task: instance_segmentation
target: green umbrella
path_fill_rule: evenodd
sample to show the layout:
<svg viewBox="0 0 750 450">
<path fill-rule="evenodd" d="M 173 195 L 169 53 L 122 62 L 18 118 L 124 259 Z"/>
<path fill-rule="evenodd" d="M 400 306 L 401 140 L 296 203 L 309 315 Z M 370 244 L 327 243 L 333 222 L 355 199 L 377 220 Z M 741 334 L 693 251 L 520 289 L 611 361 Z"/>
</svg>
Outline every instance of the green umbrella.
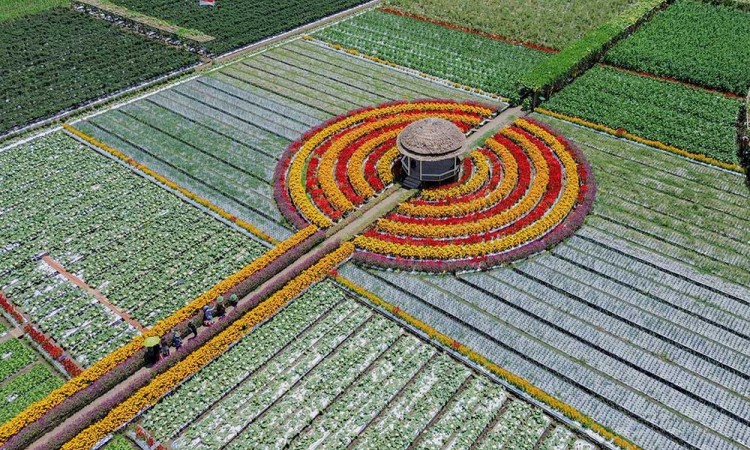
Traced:
<svg viewBox="0 0 750 450">
<path fill-rule="evenodd" d="M 147 347 L 154 347 L 160 344 L 160 338 L 155 336 L 151 336 L 153 337 L 149 337 L 144 340 L 144 346 Z"/>
</svg>

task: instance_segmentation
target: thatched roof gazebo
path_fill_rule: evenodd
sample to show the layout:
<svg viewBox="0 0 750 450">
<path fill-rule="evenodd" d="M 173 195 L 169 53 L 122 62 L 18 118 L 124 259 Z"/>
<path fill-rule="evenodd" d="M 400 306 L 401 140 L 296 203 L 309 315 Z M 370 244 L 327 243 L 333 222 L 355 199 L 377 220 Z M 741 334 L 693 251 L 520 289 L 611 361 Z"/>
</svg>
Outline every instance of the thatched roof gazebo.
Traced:
<svg viewBox="0 0 750 450">
<path fill-rule="evenodd" d="M 419 187 L 424 183 L 437 183 L 454 179 L 460 171 L 460 156 L 464 151 L 466 143 L 466 137 L 456 125 L 446 119 L 438 118 L 426 118 L 414 122 L 406 127 L 397 137 L 397 146 L 402 157 L 401 162 L 405 177 L 404 186 L 411 188 Z"/>
</svg>

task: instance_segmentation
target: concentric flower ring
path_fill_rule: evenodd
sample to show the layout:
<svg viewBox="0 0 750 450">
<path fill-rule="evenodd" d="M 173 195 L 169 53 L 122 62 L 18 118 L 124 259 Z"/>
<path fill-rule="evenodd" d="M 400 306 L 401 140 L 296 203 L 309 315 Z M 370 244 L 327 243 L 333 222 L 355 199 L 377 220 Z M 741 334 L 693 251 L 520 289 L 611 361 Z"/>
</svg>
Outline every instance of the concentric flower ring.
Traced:
<svg viewBox="0 0 750 450">
<path fill-rule="evenodd" d="M 470 153 L 463 161 L 461 174 L 455 182 L 435 188 L 425 189 L 390 213 L 353 241 L 356 246 L 355 261 L 370 266 L 432 272 L 449 272 L 486 269 L 528 256 L 552 246 L 571 234 L 582 224 L 593 203 L 595 188 L 591 170 L 581 152 L 564 138 L 545 126 L 530 119 L 520 119 L 485 141 L 484 146 Z M 285 215 L 300 228 L 312 222 L 321 227 L 328 227 L 393 183 L 393 169 L 398 156 L 395 140 L 401 130 L 413 121 L 428 117 L 445 117 L 467 132 L 494 113 L 491 108 L 479 104 L 436 101 L 391 104 L 355 112 L 322 125 L 289 147 L 277 170 L 276 197 Z"/>
</svg>

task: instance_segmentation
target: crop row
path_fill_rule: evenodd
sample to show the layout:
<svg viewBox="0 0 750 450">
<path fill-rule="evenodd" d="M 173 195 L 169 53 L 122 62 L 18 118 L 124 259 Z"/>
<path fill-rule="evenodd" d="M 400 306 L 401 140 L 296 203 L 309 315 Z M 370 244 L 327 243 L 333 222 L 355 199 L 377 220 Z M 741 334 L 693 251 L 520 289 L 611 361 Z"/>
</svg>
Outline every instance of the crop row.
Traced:
<svg viewBox="0 0 750 450">
<path fill-rule="evenodd" d="M 271 3 L 248 0 L 240 0 L 219 4 L 214 8 L 207 8 L 195 2 L 188 4 L 177 4 L 168 0 L 151 1 L 147 0 L 116 0 L 114 3 L 144 14 L 161 19 L 178 26 L 200 30 L 216 38 L 205 46 L 213 53 L 221 53 L 278 34 L 363 3 L 365 0 L 324 0 L 312 3 L 301 0 L 283 0 Z"/>
<path fill-rule="evenodd" d="M 271 182 L 276 161 L 290 142 L 315 125 L 332 117 L 332 113 L 341 113 L 388 99 L 451 96 L 464 99 L 473 97 L 469 94 L 433 83 L 328 49 L 304 40 L 298 40 L 229 66 L 209 76 L 200 78 L 80 123 L 76 127 L 159 172 L 179 184 L 217 204 L 238 217 L 251 222 L 276 239 L 283 239 L 291 233 L 272 200 Z"/>
<path fill-rule="evenodd" d="M 710 157 L 726 163 L 736 164 L 735 133 L 734 125 L 740 101 L 676 83 L 652 79 L 611 68 L 595 67 L 588 71 L 545 104 L 544 108 L 553 112 L 579 118 L 609 127 L 623 133 L 630 133 L 676 147 L 680 149 Z"/>
<path fill-rule="evenodd" d="M 144 428 L 154 431 L 156 440 L 176 448 L 206 449 L 263 447 L 274 448 L 338 448 L 343 445 L 355 448 L 383 448 L 384 442 L 393 447 L 440 448 L 446 445 L 469 446 L 486 434 L 489 446 L 511 441 L 515 448 L 531 448 L 549 424 L 549 419 L 528 404 L 513 400 L 510 408 L 502 406 L 508 401 L 503 389 L 444 355 L 438 355 L 432 347 L 403 332 L 395 325 L 348 298 L 330 284 L 316 285 L 272 320 L 241 341 L 175 390 L 145 414 L 142 421 Z"/>
<path fill-rule="evenodd" d="M 42 398 L 62 384 L 62 380 L 58 375 L 54 373 L 50 367 L 44 364 L 37 364 L 27 371 L 14 377 L 0 386 L 0 424 L 4 423 L 8 420 L 16 415 L 30 404 Z"/>
<path fill-rule="evenodd" d="M 459 8 L 452 0 L 392 0 L 388 3 L 404 12 L 421 15 L 427 19 L 444 21 L 453 26 L 460 26 L 528 43 L 532 45 L 539 45 L 560 49 L 578 40 L 589 31 L 603 24 L 632 5 L 633 1 L 623 0 L 586 0 L 569 3 L 562 3 L 551 0 L 543 0 L 532 8 L 523 0 L 506 0 L 502 2 L 477 2 L 462 4 Z"/>
<path fill-rule="evenodd" d="M 376 10 L 361 15 L 315 34 L 317 38 L 407 67 L 455 82 L 468 85 L 509 98 L 516 98 L 520 87 L 518 83 L 519 76 L 546 58 L 547 54 L 540 51 L 447 28 L 427 22 Z"/>
<path fill-rule="evenodd" d="M 124 32 L 108 24 L 66 8 L 62 7 L 0 23 L 0 33 L 6 37 L 0 45 L 0 57 L 3 61 L 4 72 L 0 85 L 5 100 L 0 104 L 0 133 L 9 129 L 114 92 L 130 85 L 150 79 L 197 61 L 195 56 L 138 35 Z"/>
<path fill-rule="evenodd" d="M 261 246 L 187 206 L 179 200 L 62 135 L 54 135 L 2 154 L 3 163 L 15 168 L 12 178 L 3 181 L 9 189 L 3 193 L 4 219 L 0 233 L 4 246 L 2 283 L 8 298 L 25 310 L 39 327 L 76 356 L 81 363 L 89 365 L 132 337 L 135 330 L 91 298 L 90 294 L 72 285 L 44 262 L 33 262 L 30 257 L 46 251 L 53 259 L 103 293 L 113 303 L 146 325 L 152 324 L 173 312 L 198 293 L 260 254 Z"/>
<path fill-rule="evenodd" d="M 734 7 L 693 0 L 680 0 L 655 17 L 633 35 L 620 43 L 606 54 L 606 62 L 635 70 L 678 79 L 735 94 L 745 96 L 750 85 L 750 75 L 746 69 L 750 54 L 750 12 L 743 12 Z"/>
</svg>

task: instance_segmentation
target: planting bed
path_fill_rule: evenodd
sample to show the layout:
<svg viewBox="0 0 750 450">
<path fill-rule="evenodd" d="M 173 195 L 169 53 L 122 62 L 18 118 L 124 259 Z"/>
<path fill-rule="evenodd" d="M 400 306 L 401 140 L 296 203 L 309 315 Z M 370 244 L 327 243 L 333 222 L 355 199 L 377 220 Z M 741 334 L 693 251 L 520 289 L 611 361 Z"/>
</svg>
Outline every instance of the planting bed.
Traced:
<svg viewBox="0 0 750 450">
<path fill-rule="evenodd" d="M 0 424 L 4 423 L 13 417 L 32 403 L 44 397 L 50 392 L 61 385 L 63 381 L 59 373 L 44 361 L 40 355 L 26 342 L 0 333 Z"/>
<path fill-rule="evenodd" d="M 746 214 L 750 197 L 739 176 L 551 119 L 544 119 L 580 146 L 592 164 L 599 188 L 593 213 L 575 237 L 545 253 L 502 269 L 457 277 L 413 275 L 345 266 L 340 273 L 512 372 L 524 378 L 644 448 L 741 448 L 750 444 L 750 432 L 745 413 L 750 375 L 749 334 L 750 306 L 750 223 Z"/>
<path fill-rule="evenodd" d="M 653 20 L 629 38 L 623 41 L 607 53 L 605 61 L 631 69 L 674 78 L 744 96 L 750 84 L 750 73 L 747 69 L 747 62 L 750 58 L 750 12 L 744 12 L 732 6 L 723 6 L 695 0 L 680 0 L 657 16 Z"/>
<path fill-rule="evenodd" d="M 637 0 L 581 0 L 571 1 L 549 0 L 537 0 L 532 3 L 522 0 L 505 0 L 501 2 L 478 1 L 474 2 L 456 2 L 452 0 L 390 0 L 389 5 L 408 12 L 474 29 L 497 34 L 514 39 L 555 48 L 562 48 L 578 40 L 587 32 L 604 23 L 637 2 Z"/>
<path fill-rule="evenodd" d="M 576 117 L 673 146 L 690 152 L 704 155 L 726 163 L 736 164 L 735 123 L 741 101 L 672 82 L 657 80 L 611 68 L 599 66 L 591 69 L 541 107 L 554 112 Z"/>
<path fill-rule="evenodd" d="M 141 36 L 123 31 L 116 27 L 66 8 L 59 7 L 0 23 L 0 34 L 4 37 L 0 45 L 0 58 L 3 62 L 0 74 L 0 134 L 10 129 L 95 99 L 198 61 L 195 56 Z"/>
<path fill-rule="evenodd" d="M 55 134 L 0 153 L 0 165 L 14 169 L 0 177 L 5 189 L 2 194 L 1 259 L 0 284 L 7 298 L 21 308 L 38 328 L 52 337 L 83 365 L 89 365 L 131 339 L 136 330 L 115 313 L 96 300 L 91 292 L 76 285 L 52 267 L 46 259 L 37 259 L 44 251 L 54 261 L 105 296 L 109 301 L 147 327 L 170 314 L 219 281 L 248 263 L 263 251 L 261 245 L 187 205 L 181 200 L 62 134 Z"/>
<path fill-rule="evenodd" d="M 272 2 L 252 0 L 236 0 L 224 2 L 218 2 L 215 8 L 201 6 L 196 2 L 177 2 L 170 0 L 116 0 L 112 2 L 132 10 L 167 21 L 178 26 L 196 29 L 218 38 L 206 45 L 212 53 L 221 53 L 292 29 L 366 2 L 365 0 L 321 0 L 313 2 L 301 0 L 283 0 Z"/>
<path fill-rule="evenodd" d="M 374 10 L 323 30 L 315 35 L 319 39 L 403 66 L 509 98 L 516 98 L 520 87 L 518 80 L 521 75 L 548 57 L 546 53 L 526 47 L 463 32 L 423 21 L 378 10 Z"/>
<path fill-rule="evenodd" d="M 409 75 L 302 40 L 298 40 L 234 64 L 206 76 L 77 124 L 77 128 L 136 159 L 239 217 L 254 224 L 276 239 L 283 239 L 292 234 L 291 227 L 279 212 L 273 199 L 274 170 L 279 159 L 290 143 L 311 128 L 333 117 L 363 106 L 370 106 L 399 99 L 434 98 L 487 101 L 468 93 Z M 503 104 L 489 102 L 499 107 Z"/>
<path fill-rule="evenodd" d="M 391 448 L 467 448 L 472 445 L 521 449 L 543 444 L 550 448 L 575 441 L 576 436 L 529 404 L 509 396 L 502 388 L 344 294 L 327 281 L 314 287 L 273 319 L 218 358 L 144 414 L 140 425 L 154 440 L 175 449 L 318 448 L 383 448 L 386 443 Z"/>
</svg>

